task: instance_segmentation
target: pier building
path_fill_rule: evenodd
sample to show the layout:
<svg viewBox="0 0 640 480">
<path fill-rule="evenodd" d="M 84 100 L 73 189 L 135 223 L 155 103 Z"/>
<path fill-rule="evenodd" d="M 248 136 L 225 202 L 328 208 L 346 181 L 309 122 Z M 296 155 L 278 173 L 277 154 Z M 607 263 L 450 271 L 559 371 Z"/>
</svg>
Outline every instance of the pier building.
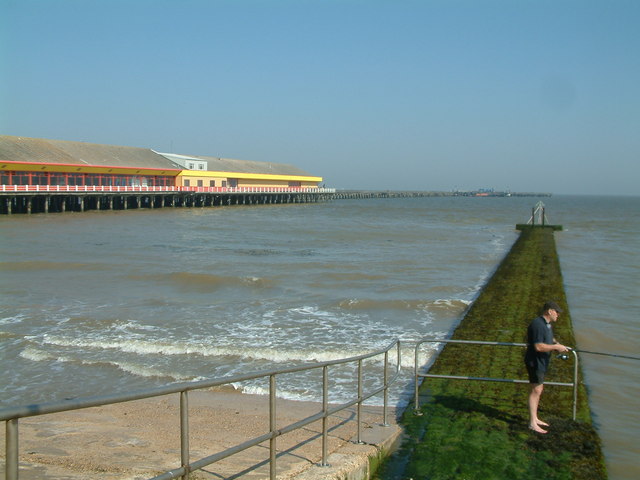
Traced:
<svg viewBox="0 0 640 480">
<path fill-rule="evenodd" d="M 146 208 L 274 203 L 299 203 L 325 200 L 335 190 L 318 187 L 323 177 L 313 176 L 296 167 L 286 164 L 240 160 L 206 156 L 193 156 L 170 153 L 161 153 L 151 149 L 0 135 L 0 213 L 28 213 L 72 210 Z"/>
</svg>

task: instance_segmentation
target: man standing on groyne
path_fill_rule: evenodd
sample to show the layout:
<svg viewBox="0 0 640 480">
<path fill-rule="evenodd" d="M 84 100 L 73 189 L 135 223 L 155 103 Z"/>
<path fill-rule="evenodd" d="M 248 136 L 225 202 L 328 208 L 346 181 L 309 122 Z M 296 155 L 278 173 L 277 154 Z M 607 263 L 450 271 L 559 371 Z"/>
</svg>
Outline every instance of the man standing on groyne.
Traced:
<svg viewBox="0 0 640 480">
<path fill-rule="evenodd" d="M 568 352 L 569 348 L 561 344 L 557 343 L 553 335 L 552 323 L 557 321 L 558 317 L 562 310 L 556 302 L 551 301 L 544 304 L 541 315 L 535 318 L 530 324 L 527 331 L 527 348 L 525 356 L 525 363 L 529 377 L 530 387 L 528 402 L 530 416 L 529 423 L 529 429 L 542 434 L 548 433 L 541 427 L 549 427 L 547 423 L 538 418 L 538 406 L 544 387 L 544 379 L 550 360 L 551 352 Z"/>
</svg>

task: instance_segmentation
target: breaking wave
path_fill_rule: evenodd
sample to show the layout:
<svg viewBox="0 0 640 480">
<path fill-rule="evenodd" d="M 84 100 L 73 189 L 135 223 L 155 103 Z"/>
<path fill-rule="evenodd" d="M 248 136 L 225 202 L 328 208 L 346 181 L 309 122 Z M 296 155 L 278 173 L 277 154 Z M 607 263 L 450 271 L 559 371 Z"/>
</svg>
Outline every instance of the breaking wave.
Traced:
<svg viewBox="0 0 640 480">
<path fill-rule="evenodd" d="M 455 313 L 463 311 L 471 302 L 459 299 L 440 299 L 432 301 L 416 300 L 402 300 L 398 299 L 390 300 L 358 299 L 346 299 L 338 302 L 337 307 L 347 310 L 391 310 L 414 311 L 449 312 Z"/>
<path fill-rule="evenodd" d="M 75 359 L 69 356 L 57 356 L 47 352 L 31 347 L 27 347 L 19 354 L 22 358 L 36 362 L 51 361 L 61 363 L 74 363 L 86 366 L 116 368 L 124 372 L 141 377 L 150 378 L 163 378 L 172 381 L 195 381 L 204 379 L 203 377 L 186 375 L 174 372 L 166 372 L 154 367 L 142 365 L 136 363 L 123 361 L 108 361 L 104 360 L 96 361 Z"/>
</svg>

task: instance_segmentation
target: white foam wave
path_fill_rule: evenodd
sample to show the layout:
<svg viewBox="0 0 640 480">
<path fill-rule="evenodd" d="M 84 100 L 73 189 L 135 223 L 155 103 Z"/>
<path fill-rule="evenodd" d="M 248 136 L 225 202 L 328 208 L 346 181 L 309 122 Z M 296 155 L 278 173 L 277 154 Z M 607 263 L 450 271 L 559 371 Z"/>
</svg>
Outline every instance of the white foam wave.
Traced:
<svg viewBox="0 0 640 480">
<path fill-rule="evenodd" d="M 53 361 L 62 363 L 66 363 L 75 362 L 72 358 L 64 356 L 56 356 L 44 351 L 32 347 L 28 347 L 20 352 L 19 356 L 25 359 L 36 362 L 49 361 Z"/>
<path fill-rule="evenodd" d="M 127 373 L 138 376 L 148 378 L 152 377 L 163 378 L 170 378 L 176 381 L 189 381 L 202 380 L 204 377 L 196 377 L 180 374 L 175 372 L 169 373 L 155 368 L 132 363 L 126 362 L 108 362 L 108 364 L 112 365 L 121 370 Z M 82 362 L 86 364 L 94 364 L 99 362 Z"/>
<path fill-rule="evenodd" d="M 454 307 L 459 307 L 460 305 L 467 306 L 473 303 L 469 300 L 454 298 L 449 299 L 437 299 L 433 301 L 433 305 L 439 306 Z"/>
<path fill-rule="evenodd" d="M 27 316 L 23 314 L 16 314 L 18 315 L 1 318 L 0 319 L 0 325 L 7 325 L 21 323 Z"/>
<path fill-rule="evenodd" d="M 55 358 L 55 357 L 51 355 L 46 352 L 41 351 L 32 347 L 28 347 L 20 352 L 19 356 L 25 359 L 30 360 L 36 362 L 51 360 Z"/>
<path fill-rule="evenodd" d="M 168 372 L 152 367 L 129 362 L 109 361 L 99 361 L 79 360 L 66 356 L 56 356 L 44 351 L 32 347 L 28 347 L 20 352 L 20 357 L 35 362 L 50 361 L 54 361 L 62 363 L 76 363 L 88 366 L 111 366 L 123 371 L 132 375 L 148 378 L 156 377 L 161 378 L 169 378 L 175 381 L 195 381 L 204 379 L 204 377 L 196 376 L 196 377 L 175 372 Z"/>
<path fill-rule="evenodd" d="M 46 335 L 41 343 L 65 347 L 105 350 L 113 350 L 142 355 L 201 355 L 207 357 L 238 357 L 248 360 L 256 360 L 269 361 L 275 363 L 300 362 L 321 362 L 337 360 L 347 357 L 361 355 L 368 352 L 364 350 L 319 350 L 315 348 L 296 350 L 265 347 L 256 348 L 252 346 L 221 346 L 183 342 L 168 343 L 138 339 L 118 340 L 106 339 L 90 340 Z"/>
<path fill-rule="evenodd" d="M 302 388 L 298 391 L 284 388 L 278 388 L 276 391 L 276 397 L 288 400 L 293 400 L 301 402 L 318 402 L 322 401 L 322 393 L 320 390 L 314 391 L 310 389 Z M 269 387 L 265 387 L 260 385 L 245 385 L 238 383 L 233 383 L 234 388 L 239 391 L 251 395 L 269 395 Z M 345 401 L 353 399 L 350 398 L 338 389 L 334 390 L 336 391 L 330 392 L 331 401 Z"/>
<path fill-rule="evenodd" d="M 320 391 L 316 392 L 306 389 L 299 391 L 290 390 L 282 388 L 277 388 L 276 397 L 288 400 L 301 401 L 313 401 L 318 402 L 322 401 L 322 394 Z M 245 385 L 232 383 L 232 384 L 239 392 L 246 394 L 266 396 L 270 394 L 269 388 L 258 385 Z M 346 397 L 338 392 L 333 392 L 333 396 L 332 401 L 336 401 L 340 399 L 344 400 Z"/>
<path fill-rule="evenodd" d="M 285 311 L 278 309 L 267 312 L 264 315 L 265 318 L 280 318 L 284 315 L 289 316 L 294 316 L 301 315 L 304 317 L 325 318 L 329 318 L 337 321 L 339 318 L 336 314 L 329 311 L 320 309 L 318 306 L 309 306 L 303 305 L 303 306 L 291 308 Z"/>
<path fill-rule="evenodd" d="M 148 325 L 142 324 L 132 320 L 129 320 L 125 322 L 118 322 L 111 326 L 111 329 L 115 331 L 122 331 L 126 332 L 131 331 L 157 331 L 161 329 L 156 326 L 152 325 Z"/>
</svg>

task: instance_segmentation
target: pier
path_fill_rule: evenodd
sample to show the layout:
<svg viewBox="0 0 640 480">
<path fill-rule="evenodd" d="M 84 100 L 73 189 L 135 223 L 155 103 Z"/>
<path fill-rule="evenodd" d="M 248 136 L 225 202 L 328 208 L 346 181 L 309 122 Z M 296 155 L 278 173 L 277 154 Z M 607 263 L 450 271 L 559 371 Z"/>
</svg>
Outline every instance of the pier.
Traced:
<svg viewBox="0 0 640 480">
<path fill-rule="evenodd" d="M 466 196 L 467 197 L 483 196 L 504 197 L 512 196 L 529 197 L 545 197 L 551 194 L 537 193 L 513 193 L 495 192 L 490 195 L 480 195 L 475 192 L 401 191 L 337 190 L 333 188 L 225 187 L 146 187 L 124 186 L 120 187 L 44 186 L 26 186 L 4 185 L 0 187 L 0 214 L 21 214 L 52 213 L 139 209 L 213 207 L 223 206 L 316 203 L 345 199 L 416 198 Z"/>
<path fill-rule="evenodd" d="M 348 190 L 336 190 L 333 198 L 340 199 L 364 199 L 387 198 L 411 198 L 434 197 L 550 197 L 551 193 L 518 192 L 496 191 L 472 190 L 474 191 L 418 191 L 368 190 Z"/>
<path fill-rule="evenodd" d="M 231 205 L 252 205 L 319 202 L 328 199 L 333 189 L 318 188 L 323 177 L 310 175 L 295 166 L 271 162 L 259 162 L 207 156 L 193 156 L 171 153 L 163 153 L 144 148 L 0 135 L 0 214 L 24 213 L 83 212 L 89 210 L 117 210 L 174 207 L 201 207 Z"/>
<path fill-rule="evenodd" d="M 119 210 L 138 209 L 210 207 L 240 205 L 259 205 L 305 203 L 314 203 L 327 201 L 333 198 L 335 190 L 326 188 L 310 188 L 210 187 L 84 187 L 70 186 L 66 187 L 42 186 L 23 187 L 17 186 L 0 186 L 0 214 L 19 214 L 77 212 L 83 212 L 93 210 Z"/>
</svg>

